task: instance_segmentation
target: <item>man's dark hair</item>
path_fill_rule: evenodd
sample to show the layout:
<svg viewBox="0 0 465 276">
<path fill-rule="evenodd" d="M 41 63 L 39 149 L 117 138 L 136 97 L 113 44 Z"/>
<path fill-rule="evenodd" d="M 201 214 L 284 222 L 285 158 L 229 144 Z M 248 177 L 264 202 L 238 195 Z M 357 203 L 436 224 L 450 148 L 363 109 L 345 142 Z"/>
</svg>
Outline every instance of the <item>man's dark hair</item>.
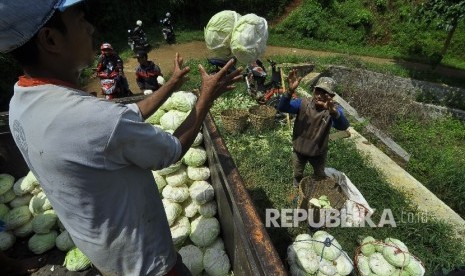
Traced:
<svg viewBox="0 0 465 276">
<path fill-rule="evenodd" d="M 23 45 L 18 48 L 14 50 L 10 53 L 15 60 L 22 66 L 28 66 L 37 65 L 38 61 L 39 51 L 36 42 L 37 36 L 37 32 L 30 40 Z M 61 16 L 62 12 L 56 10 L 50 19 L 45 23 L 43 27 L 47 27 L 56 29 L 62 33 L 62 34 L 66 34 L 67 32 L 66 26 L 63 21 Z"/>
</svg>

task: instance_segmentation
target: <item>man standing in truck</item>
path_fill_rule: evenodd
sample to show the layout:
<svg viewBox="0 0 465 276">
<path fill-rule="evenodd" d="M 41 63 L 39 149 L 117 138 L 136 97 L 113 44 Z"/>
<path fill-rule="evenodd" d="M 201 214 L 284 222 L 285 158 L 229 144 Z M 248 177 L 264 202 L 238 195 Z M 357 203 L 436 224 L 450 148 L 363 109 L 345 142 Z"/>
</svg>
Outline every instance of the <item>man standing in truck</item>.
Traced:
<svg viewBox="0 0 465 276">
<path fill-rule="evenodd" d="M 234 88 L 233 84 L 241 79 L 241 69 L 227 75 L 227 70 L 233 66 L 233 59 L 216 75 L 208 75 L 203 67 L 199 65 L 202 81 L 199 97 L 191 113 L 172 135 L 143 121 L 158 109 L 171 94 L 183 84 L 190 68 L 184 67 L 182 58 L 176 54 L 172 76 L 158 91 L 139 102 L 125 105 L 115 103 L 94 97 L 78 88 L 78 79 L 81 70 L 91 64 L 94 56 L 92 37 L 95 28 L 87 21 L 82 0 L 14 0 L 0 4 L 0 53 L 10 53 L 22 66 L 24 74 L 14 86 L 14 95 L 10 103 L 9 124 L 15 141 L 29 167 L 38 180 L 57 215 L 76 245 L 104 275 L 191 275 L 174 248 L 164 208 L 151 171 L 166 167 L 178 161 L 190 147 L 199 131 L 203 121 L 215 99 L 224 92 Z"/>
</svg>

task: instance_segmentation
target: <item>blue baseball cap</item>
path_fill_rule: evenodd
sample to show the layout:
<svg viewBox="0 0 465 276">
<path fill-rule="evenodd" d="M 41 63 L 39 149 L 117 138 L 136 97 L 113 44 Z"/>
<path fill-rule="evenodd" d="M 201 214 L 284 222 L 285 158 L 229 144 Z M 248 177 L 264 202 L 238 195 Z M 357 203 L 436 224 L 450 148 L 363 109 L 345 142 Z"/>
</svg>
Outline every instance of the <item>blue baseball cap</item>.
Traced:
<svg viewBox="0 0 465 276">
<path fill-rule="evenodd" d="M 0 3 L 0 52 L 5 53 L 9 52 L 23 45 L 31 39 L 39 30 L 52 16 L 56 10 L 64 11 L 67 8 L 85 0 L 11 0 Z"/>
</svg>

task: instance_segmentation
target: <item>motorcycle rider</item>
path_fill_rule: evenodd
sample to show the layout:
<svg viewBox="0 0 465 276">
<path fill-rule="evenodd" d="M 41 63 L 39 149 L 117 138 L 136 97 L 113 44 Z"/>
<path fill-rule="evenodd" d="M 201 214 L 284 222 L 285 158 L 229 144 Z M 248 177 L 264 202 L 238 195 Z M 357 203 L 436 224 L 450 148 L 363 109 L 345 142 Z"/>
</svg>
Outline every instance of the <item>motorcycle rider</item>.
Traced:
<svg viewBox="0 0 465 276">
<path fill-rule="evenodd" d="M 124 96 L 128 96 L 133 94 L 130 90 L 127 80 L 124 74 L 123 67 L 123 62 L 110 43 L 103 43 L 100 48 L 101 52 L 98 63 L 96 71 L 97 75 L 100 79 L 109 79 L 107 78 L 115 79 L 121 86 L 122 90 L 122 95 L 116 95 L 116 97 Z M 114 66 L 111 68 L 110 63 Z"/>
<path fill-rule="evenodd" d="M 167 12 L 164 19 L 160 20 L 163 30 L 162 30 L 164 38 L 166 41 L 171 40 L 174 42 L 174 28 L 171 21 L 171 16 L 170 12 Z M 171 33 L 171 37 L 167 34 L 170 32 Z"/>
<path fill-rule="evenodd" d="M 143 30 L 142 28 L 142 24 L 143 24 L 141 20 L 137 20 L 136 22 L 136 26 L 133 30 L 129 29 L 128 32 L 128 43 L 133 51 L 137 52 L 136 51 L 141 48 L 145 48 L 149 46 L 146 34 Z"/>
<path fill-rule="evenodd" d="M 136 82 L 142 93 L 145 90 L 150 90 L 155 91 L 161 86 L 158 81 L 158 77 L 163 77 L 160 67 L 152 61 L 148 60 L 148 54 L 144 51 L 139 51 L 136 56 L 139 63 L 139 65 L 136 69 Z"/>
</svg>

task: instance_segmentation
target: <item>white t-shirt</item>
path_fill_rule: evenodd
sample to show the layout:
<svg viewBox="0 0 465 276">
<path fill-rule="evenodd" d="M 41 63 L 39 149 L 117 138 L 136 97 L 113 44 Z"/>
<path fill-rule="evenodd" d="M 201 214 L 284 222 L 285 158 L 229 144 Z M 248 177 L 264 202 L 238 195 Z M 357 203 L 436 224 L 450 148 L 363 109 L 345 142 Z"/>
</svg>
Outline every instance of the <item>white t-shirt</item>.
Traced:
<svg viewBox="0 0 465 276">
<path fill-rule="evenodd" d="M 44 191 L 61 221 L 70 234 L 77 247 L 85 253 L 96 267 L 105 275 L 162 275 L 168 272 L 175 263 L 176 255 L 164 209 L 151 170 L 166 167 L 180 158 L 181 146 L 178 139 L 158 128 L 144 122 L 136 104 L 121 105 L 90 96 L 85 92 L 66 87 L 51 84 L 23 87 L 16 84 L 14 95 L 10 103 L 9 117 L 12 134 L 30 169 L 38 179 Z"/>
</svg>

